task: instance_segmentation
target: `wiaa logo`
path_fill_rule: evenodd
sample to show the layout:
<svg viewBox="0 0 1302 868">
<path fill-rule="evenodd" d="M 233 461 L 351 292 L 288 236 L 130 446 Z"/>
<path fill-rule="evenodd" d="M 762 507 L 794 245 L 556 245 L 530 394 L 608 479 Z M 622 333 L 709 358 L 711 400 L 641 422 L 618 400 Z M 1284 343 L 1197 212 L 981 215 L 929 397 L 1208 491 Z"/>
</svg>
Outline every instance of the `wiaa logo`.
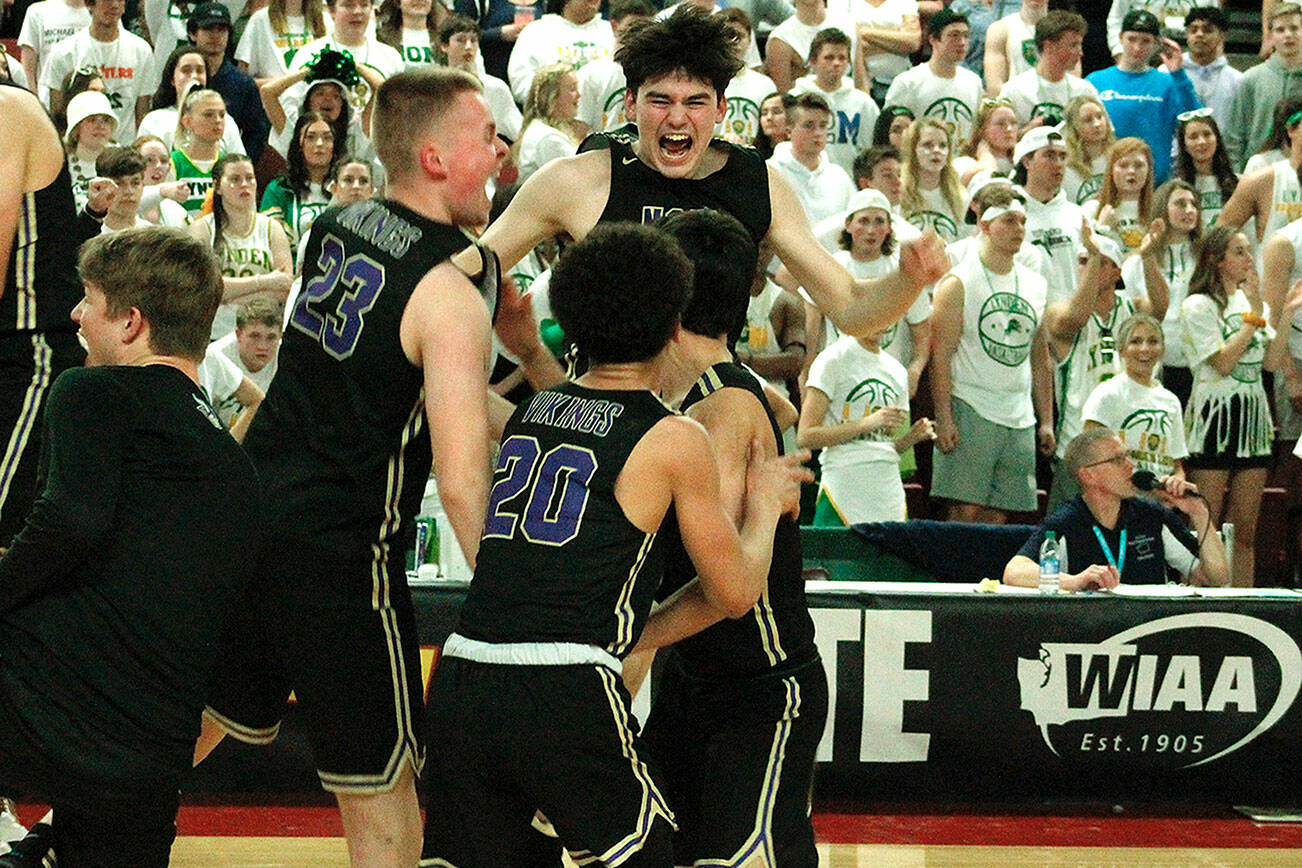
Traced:
<svg viewBox="0 0 1302 868">
<path fill-rule="evenodd" d="M 1177 769 L 1203 765 L 1241 749 L 1275 725 L 1291 707 L 1302 685 L 1302 652 L 1287 632 L 1252 616 L 1221 612 L 1173 615 L 1137 625 L 1098 643 L 1041 643 L 1039 659 L 1019 658 L 1017 665 L 1022 709 L 1031 712 L 1049 749 L 1064 759 L 1117 766 Z"/>
</svg>

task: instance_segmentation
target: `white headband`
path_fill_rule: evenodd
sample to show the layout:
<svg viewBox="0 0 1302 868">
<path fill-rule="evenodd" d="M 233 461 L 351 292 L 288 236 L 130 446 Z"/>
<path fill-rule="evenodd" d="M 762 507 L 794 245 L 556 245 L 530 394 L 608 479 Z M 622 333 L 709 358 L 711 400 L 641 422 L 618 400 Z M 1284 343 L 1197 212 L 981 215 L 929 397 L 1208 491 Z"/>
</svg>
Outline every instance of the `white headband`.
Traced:
<svg viewBox="0 0 1302 868">
<path fill-rule="evenodd" d="M 979 220 L 983 222 L 991 222 L 1006 214 L 1012 213 L 1027 214 L 1023 205 L 1019 200 L 1014 199 L 1007 205 L 992 206 L 986 209 L 981 215 Z"/>
</svg>

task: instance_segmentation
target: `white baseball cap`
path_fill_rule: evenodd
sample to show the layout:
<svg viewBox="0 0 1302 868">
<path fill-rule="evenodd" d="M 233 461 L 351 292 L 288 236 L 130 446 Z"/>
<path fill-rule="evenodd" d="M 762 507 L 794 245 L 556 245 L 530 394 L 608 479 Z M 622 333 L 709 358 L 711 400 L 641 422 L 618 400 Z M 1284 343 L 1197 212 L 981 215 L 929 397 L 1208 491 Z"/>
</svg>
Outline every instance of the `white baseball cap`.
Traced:
<svg viewBox="0 0 1302 868">
<path fill-rule="evenodd" d="M 1052 144 L 1065 145 L 1059 127 L 1042 125 L 1031 129 L 1024 134 L 1015 146 L 1012 159 L 1014 166 L 1019 165 L 1024 157 Z"/>
</svg>

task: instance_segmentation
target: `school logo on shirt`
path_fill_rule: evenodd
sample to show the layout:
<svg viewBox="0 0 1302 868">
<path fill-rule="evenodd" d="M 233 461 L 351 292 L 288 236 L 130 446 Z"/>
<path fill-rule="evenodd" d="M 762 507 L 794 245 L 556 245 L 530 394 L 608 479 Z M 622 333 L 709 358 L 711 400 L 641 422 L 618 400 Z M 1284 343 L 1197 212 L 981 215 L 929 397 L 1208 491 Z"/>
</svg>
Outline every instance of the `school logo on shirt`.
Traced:
<svg viewBox="0 0 1302 868">
<path fill-rule="evenodd" d="M 969 126 L 973 116 L 972 108 L 963 100 L 953 97 L 942 97 L 931 104 L 924 112 L 925 116 L 938 118 L 947 124 L 952 134 L 960 128 L 965 129 Z"/>
<path fill-rule="evenodd" d="M 1261 370 L 1267 342 L 1262 330 L 1255 330 L 1249 345 L 1231 372 L 1231 376 L 1237 381 L 1250 384 L 1261 380 Z M 1234 313 L 1225 316 L 1222 329 L 1223 338 L 1227 340 L 1241 329 L 1244 313 Z"/>
<path fill-rule="evenodd" d="M 602 111 L 602 124 L 604 129 L 608 129 L 625 124 L 628 120 L 625 111 L 625 98 L 626 88 L 620 88 L 608 97 Z"/>
<path fill-rule="evenodd" d="M 1035 67 L 1038 60 L 1038 51 L 1037 51 L 1034 38 L 1022 40 L 1021 47 L 1021 54 L 1024 61 L 1031 67 Z"/>
<path fill-rule="evenodd" d="M 404 60 L 409 63 L 433 64 L 435 60 L 434 54 L 431 45 L 404 45 L 402 48 L 402 55 Z"/>
<path fill-rule="evenodd" d="M 744 97 L 735 96 L 727 99 L 727 112 L 724 123 L 726 132 L 745 142 L 750 142 L 758 132 L 759 116 L 759 106 L 751 100 Z"/>
<path fill-rule="evenodd" d="M 900 393 L 893 384 L 876 378 L 869 378 L 858 383 L 849 393 L 843 404 L 842 414 L 844 422 L 857 418 L 865 418 L 885 407 L 900 405 Z M 878 430 L 861 436 L 861 439 L 875 441 L 893 441 L 894 432 Z"/>
<path fill-rule="evenodd" d="M 607 55 L 600 45 L 594 42 L 580 40 L 566 45 L 558 46 L 558 61 L 568 63 L 577 70 L 590 61 Z"/>
<path fill-rule="evenodd" d="M 1010 367 L 1018 367 L 1028 358 L 1034 333 L 1037 325 L 1037 318 L 1034 308 L 1024 299 L 1015 293 L 996 292 L 987 299 L 981 308 L 978 321 L 981 344 L 987 355 L 995 362 Z"/>
<path fill-rule="evenodd" d="M 1168 456 L 1168 437 L 1172 420 L 1170 414 L 1160 409 L 1140 409 L 1130 413 L 1120 424 L 1118 433 L 1132 458 L 1141 465 L 1160 466 L 1167 468 L 1173 467 L 1173 462 Z"/>
<path fill-rule="evenodd" d="M 944 242 L 949 243 L 958 239 L 959 235 L 957 225 L 952 216 L 933 211 L 924 210 L 911 213 L 907 219 L 909 223 L 925 233 L 926 229 L 934 229 Z"/>
<path fill-rule="evenodd" d="M 847 410 L 848 414 L 848 405 L 854 402 L 863 402 L 880 407 L 892 405 L 899 400 L 899 392 L 893 384 L 876 378 L 870 378 L 862 381 L 852 388 L 846 398 Z"/>
<path fill-rule="evenodd" d="M 899 330 L 899 322 L 897 319 L 883 334 L 880 340 L 880 347 L 884 350 L 889 348 L 894 342 Z"/>
<path fill-rule="evenodd" d="M 1092 176 L 1084 181 L 1080 187 L 1075 198 L 1076 205 L 1082 204 L 1097 194 L 1101 189 L 1103 182 L 1103 174 L 1099 173 Z"/>
<path fill-rule="evenodd" d="M 289 66 L 298 49 L 315 38 L 314 34 L 308 33 L 298 33 L 296 34 L 276 34 L 274 38 L 274 45 L 280 50 L 285 67 Z"/>
</svg>

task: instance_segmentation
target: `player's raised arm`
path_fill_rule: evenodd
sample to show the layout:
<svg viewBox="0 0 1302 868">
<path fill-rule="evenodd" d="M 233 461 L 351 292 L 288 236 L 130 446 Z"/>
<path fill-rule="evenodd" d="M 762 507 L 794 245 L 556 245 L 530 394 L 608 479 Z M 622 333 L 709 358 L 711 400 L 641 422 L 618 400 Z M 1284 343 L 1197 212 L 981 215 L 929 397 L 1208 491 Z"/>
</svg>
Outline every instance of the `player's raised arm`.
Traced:
<svg viewBox="0 0 1302 868">
<path fill-rule="evenodd" d="M 772 216 L 768 239 L 782 262 L 838 328 L 846 334 L 862 335 L 887 328 L 904 316 L 922 288 L 940 278 L 949 268 L 942 241 L 933 231 L 901 245 L 899 269 L 879 278 L 855 279 L 816 241 L 798 199 L 786 181 L 771 167 L 768 174 Z"/>
<path fill-rule="evenodd" d="M 503 272 L 509 270 L 543 240 L 559 235 L 566 235 L 573 239 L 582 238 L 597 221 L 605 200 L 598 192 L 609 188 L 609 156 L 602 150 L 551 161 L 541 168 L 524 183 L 504 212 L 486 230 L 481 240 L 498 255 Z"/>
</svg>

